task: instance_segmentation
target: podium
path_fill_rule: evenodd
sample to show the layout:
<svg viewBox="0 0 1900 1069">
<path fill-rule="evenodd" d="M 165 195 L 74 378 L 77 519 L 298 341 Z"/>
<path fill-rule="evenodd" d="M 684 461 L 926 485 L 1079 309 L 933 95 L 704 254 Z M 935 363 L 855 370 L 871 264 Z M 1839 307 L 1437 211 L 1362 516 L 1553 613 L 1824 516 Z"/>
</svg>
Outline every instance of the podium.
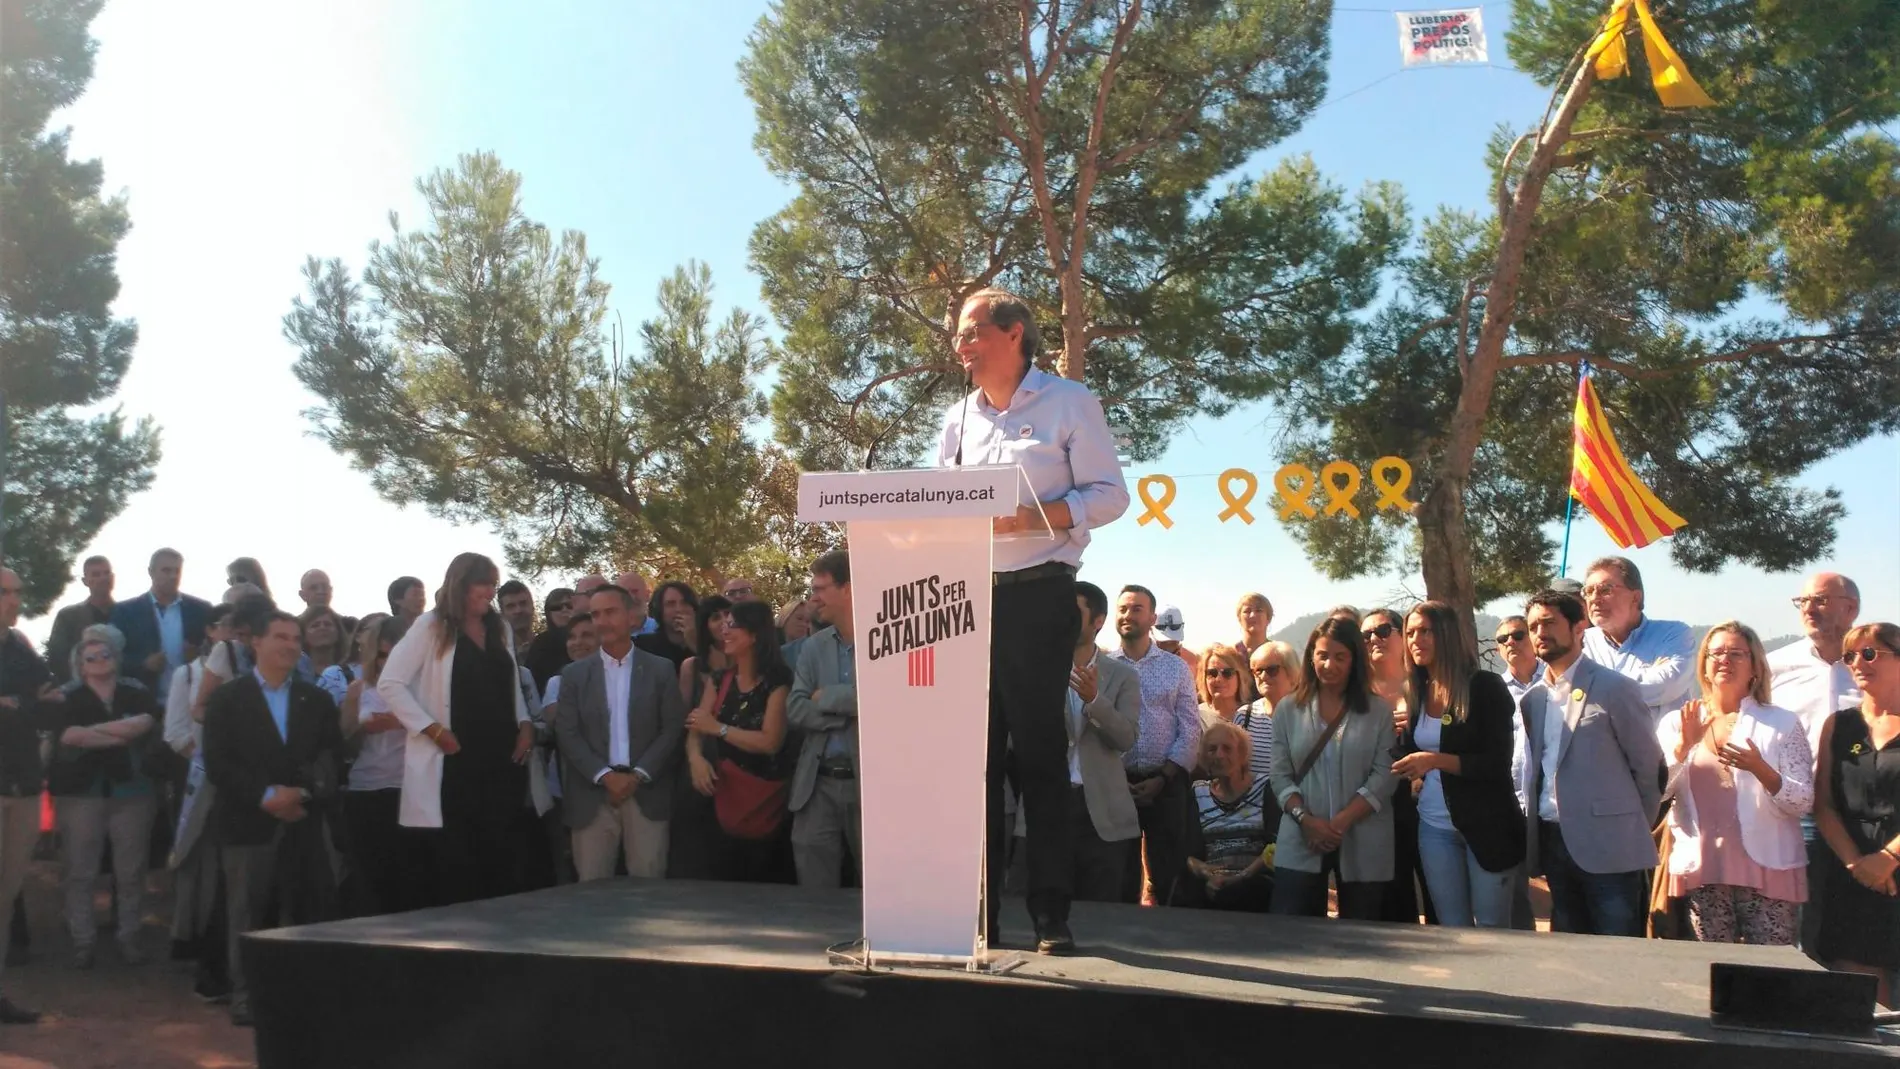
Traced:
<svg viewBox="0 0 1900 1069">
<path fill-rule="evenodd" d="M 845 524 L 850 559 L 859 735 L 858 773 L 862 819 L 863 939 L 868 964 L 921 963 L 974 966 L 979 959 L 990 669 L 993 517 L 1014 513 L 1026 478 L 1015 464 L 932 469 L 803 474 L 798 487 L 798 520 Z"/>
</svg>

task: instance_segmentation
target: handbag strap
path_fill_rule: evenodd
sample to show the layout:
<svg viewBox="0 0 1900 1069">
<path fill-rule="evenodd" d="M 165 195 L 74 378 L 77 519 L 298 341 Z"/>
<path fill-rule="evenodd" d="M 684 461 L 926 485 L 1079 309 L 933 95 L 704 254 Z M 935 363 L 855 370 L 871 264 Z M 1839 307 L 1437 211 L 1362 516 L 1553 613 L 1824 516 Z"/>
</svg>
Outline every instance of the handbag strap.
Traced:
<svg viewBox="0 0 1900 1069">
<path fill-rule="evenodd" d="M 1322 733 L 1319 738 L 1303 757 L 1294 772 L 1293 781 L 1295 785 L 1300 784 L 1317 762 L 1324 749 L 1341 728 L 1350 714 L 1350 710 L 1342 708 L 1339 715 Z"/>
</svg>

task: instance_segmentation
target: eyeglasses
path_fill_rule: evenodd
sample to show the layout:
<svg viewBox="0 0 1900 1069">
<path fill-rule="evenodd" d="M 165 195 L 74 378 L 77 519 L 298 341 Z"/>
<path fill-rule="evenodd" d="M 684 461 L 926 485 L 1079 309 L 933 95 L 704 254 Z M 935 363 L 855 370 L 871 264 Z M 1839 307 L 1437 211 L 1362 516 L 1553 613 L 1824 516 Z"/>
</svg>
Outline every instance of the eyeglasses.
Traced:
<svg viewBox="0 0 1900 1069">
<path fill-rule="evenodd" d="M 1581 591 L 1582 596 L 1587 600 L 1609 595 L 1625 589 L 1614 582 L 1606 582 L 1584 587 Z"/>
<path fill-rule="evenodd" d="M 1727 662 L 1751 660 L 1753 656 L 1746 650 L 1724 649 L 1710 649 L 1707 654 L 1707 659 L 1711 661 L 1723 661 Z"/>
<path fill-rule="evenodd" d="M 112 653 L 105 651 L 97 651 L 84 655 L 83 663 L 94 663 L 111 662 L 114 658 Z"/>
<path fill-rule="evenodd" d="M 1521 642 L 1527 640 L 1528 632 L 1525 628 L 1500 633 L 1496 637 L 1496 642 L 1502 644 L 1509 642 Z"/>
<path fill-rule="evenodd" d="M 1234 669 L 1227 667 L 1211 667 L 1205 670 L 1205 676 L 1210 679 L 1215 678 L 1228 679 L 1237 677 L 1237 673 Z"/>
<path fill-rule="evenodd" d="M 1798 610 L 1804 611 L 1810 607 L 1824 611 L 1834 599 L 1834 596 L 1824 595 L 1814 595 L 1812 596 L 1798 596 L 1791 599 L 1791 604 Z"/>
<path fill-rule="evenodd" d="M 991 322 L 974 322 L 956 334 L 954 340 L 959 344 L 967 343 L 978 337 L 982 328 L 996 326 Z"/>
<path fill-rule="evenodd" d="M 724 592 L 728 598 L 749 596 L 753 594 L 753 588 L 749 586 L 730 587 Z"/>
<path fill-rule="evenodd" d="M 1278 676 L 1283 669 L 1283 665 L 1275 663 L 1252 668 L 1252 674 L 1257 678 L 1270 678 Z"/>
<path fill-rule="evenodd" d="M 1850 666 L 1861 660 L 1871 665 L 1880 655 L 1893 653 L 1880 647 L 1868 646 L 1856 651 L 1852 650 L 1844 651 L 1842 659 L 1844 663 Z"/>
<path fill-rule="evenodd" d="M 1361 634 L 1367 639 L 1377 638 L 1382 640 L 1387 639 L 1399 629 L 1395 625 L 1388 622 L 1364 629 Z"/>
</svg>

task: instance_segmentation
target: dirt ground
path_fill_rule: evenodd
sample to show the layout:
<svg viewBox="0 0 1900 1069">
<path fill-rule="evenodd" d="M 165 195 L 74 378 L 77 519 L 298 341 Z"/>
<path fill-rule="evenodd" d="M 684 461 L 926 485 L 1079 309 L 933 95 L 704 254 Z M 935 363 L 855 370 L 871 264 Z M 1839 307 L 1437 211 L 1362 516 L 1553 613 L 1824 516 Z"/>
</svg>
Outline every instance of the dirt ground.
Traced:
<svg viewBox="0 0 1900 1069">
<path fill-rule="evenodd" d="M 24 966 L 7 966 L 0 981 L 8 998 L 45 1016 L 36 1026 L 0 1026 L 0 1069 L 235 1069 L 256 1066 L 252 1031 L 230 1025 L 228 1007 L 204 1005 L 193 996 L 190 965 L 169 961 L 170 877 L 155 873 L 146 902 L 142 944 L 150 961 L 134 969 L 120 962 L 112 932 L 100 932 L 95 968 L 84 972 L 73 969 L 71 944 L 62 922 L 56 863 L 37 861 L 25 887 L 31 934 L 32 962 Z M 96 902 L 102 918 L 106 916 L 108 897 L 102 890 Z"/>
</svg>

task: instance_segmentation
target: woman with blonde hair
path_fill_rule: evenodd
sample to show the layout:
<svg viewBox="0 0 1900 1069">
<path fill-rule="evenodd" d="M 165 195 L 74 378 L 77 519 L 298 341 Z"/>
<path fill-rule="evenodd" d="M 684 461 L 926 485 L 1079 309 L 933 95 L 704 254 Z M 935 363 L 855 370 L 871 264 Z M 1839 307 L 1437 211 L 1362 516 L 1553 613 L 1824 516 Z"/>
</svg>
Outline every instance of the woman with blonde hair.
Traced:
<svg viewBox="0 0 1900 1069">
<path fill-rule="evenodd" d="M 1241 639 L 1237 645 L 1246 657 L 1270 641 L 1268 634 L 1274 615 L 1272 603 L 1262 594 L 1256 592 L 1243 595 L 1236 606 L 1236 617 L 1242 631 Z"/>
<path fill-rule="evenodd" d="M 1846 632 L 1842 655 L 1862 696 L 1858 706 L 1839 710 L 1825 722 L 1821 736 L 1815 816 L 1817 828 L 1838 862 L 1826 867 L 1820 878 L 1825 899 L 1817 955 L 1833 969 L 1877 976 L 1877 999 L 1886 1006 L 1894 1005 L 1891 980 L 1900 963 L 1900 844 L 1900 726 L 1900 626 L 1883 622 L 1860 625 Z"/>
<path fill-rule="evenodd" d="M 1273 740 L 1273 704 L 1262 699 L 1254 684 L 1254 677 L 1248 667 L 1245 654 L 1239 647 L 1215 644 L 1203 656 L 1203 667 L 1196 685 L 1202 702 L 1200 710 L 1204 728 L 1218 722 L 1230 722 L 1250 737 L 1251 767 L 1256 778 L 1264 780 L 1270 775 Z"/>
<path fill-rule="evenodd" d="M 1418 784 L 1416 850 L 1440 922 L 1448 926 L 1510 928 L 1512 920 L 1512 894 L 1516 873 L 1526 854 L 1526 823 L 1517 803 L 1512 776 L 1514 702 L 1501 677 L 1479 668 L 1477 655 L 1466 640 L 1459 616 L 1447 603 L 1426 600 L 1408 614 L 1404 635 L 1411 667 L 1402 701 L 1406 724 L 1394 773 Z"/>
<path fill-rule="evenodd" d="M 1794 945 L 1799 904 L 1808 900 L 1806 854 L 1799 822 L 1814 804 L 1813 758 L 1803 726 L 1796 714 L 1771 704 L 1770 672 L 1762 645 L 1754 630 L 1732 619 L 1708 630 L 1699 644 L 1694 667 L 1702 696 L 1665 715 L 1657 729 L 1669 776 L 1671 846 L 1667 860 L 1669 895 L 1687 899 L 1690 922 L 1698 940 L 1707 942 Z"/>
<path fill-rule="evenodd" d="M 450 563 L 433 609 L 418 617 L 392 651 L 377 683 L 378 693 L 407 730 L 400 810 L 402 826 L 428 830 L 431 884 L 421 898 L 432 905 L 496 897 L 516 892 L 525 864 L 521 813 L 530 783 L 526 767 L 535 739 L 535 727 L 519 684 L 511 633 L 493 604 L 499 582 L 499 568 L 484 555 L 463 552 Z"/>
</svg>

